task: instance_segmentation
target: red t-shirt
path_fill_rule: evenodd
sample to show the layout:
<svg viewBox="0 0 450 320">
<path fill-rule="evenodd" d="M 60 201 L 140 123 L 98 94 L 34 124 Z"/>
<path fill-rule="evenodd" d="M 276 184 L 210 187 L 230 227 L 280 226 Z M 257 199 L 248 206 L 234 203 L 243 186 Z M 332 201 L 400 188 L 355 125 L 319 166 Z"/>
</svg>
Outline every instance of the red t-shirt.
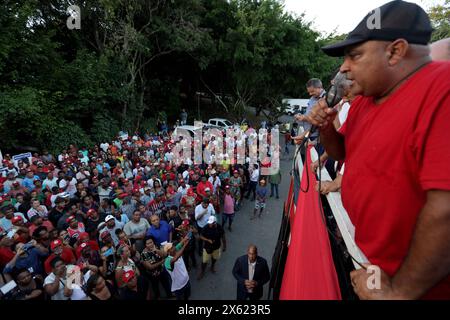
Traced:
<svg viewBox="0 0 450 320">
<path fill-rule="evenodd" d="M 48 220 L 44 220 L 46 221 L 43 221 L 42 226 L 46 227 L 49 232 L 53 230 L 54 228 L 53 224 Z M 31 224 L 28 228 L 30 236 L 32 236 L 33 232 L 39 227 L 35 226 L 37 225 Z"/>
<path fill-rule="evenodd" d="M 4 267 L 14 258 L 15 254 L 10 248 L 2 247 L 0 247 L 0 267 Z"/>
<path fill-rule="evenodd" d="M 358 97 L 352 104 L 347 120 L 340 131 L 345 137 L 346 158 L 342 186 L 342 201 L 355 227 L 355 241 L 372 264 L 378 265 L 391 276 L 396 273 L 408 253 L 418 216 L 426 201 L 426 190 L 438 189 L 450 191 L 450 139 L 446 136 L 449 132 L 450 106 L 450 62 L 433 62 L 421 70 L 408 80 L 386 101 L 380 105 L 375 105 L 370 97 Z M 450 297 L 450 276 L 426 295 L 435 298 Z"/>
<path fill-rule="evenodd" d="M 76 260 L 72 250 L 66 247 L 64 247 L 60 257 L 66 264 L 73 264 Z M 53 252 L 46 260 L 44 264 L 45 272 L 49 275 L 52 271 L 51 262 L 56 256 Z"/>
<path fill-rule="evenodd" d="M 198 196 L 202 197 L 206 196 L 206 194 L 205 189 L 207 188 L 211 189 L 210 190 L 212 194 L 213 189 L 213 185 L 208 181 L 207 180 L 204 184 L 203 182 L 198 183 L 197 188 L 197 192 Z"/>
</svg>

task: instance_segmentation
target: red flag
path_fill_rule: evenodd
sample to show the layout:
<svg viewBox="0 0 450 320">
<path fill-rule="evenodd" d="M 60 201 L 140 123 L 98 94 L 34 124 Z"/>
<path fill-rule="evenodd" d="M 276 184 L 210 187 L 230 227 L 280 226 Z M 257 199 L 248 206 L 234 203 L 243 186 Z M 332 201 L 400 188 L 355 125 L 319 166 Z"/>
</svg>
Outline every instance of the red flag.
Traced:
<svg viewBox="0 0 450 320">
<path fill-rule="evenodd" d="M 320 208 L 321 205 L 317 191 L 315 189 L 316 180 L 314 172 L 311 170 L 310 147 L 308 147 L 306 164 L 303 169 L 301 189 L 306 190 L 308 186 L 307 176 L 309 179 L 309 188 L 307 193 L 300 192 L 293 224 L 291 224 L 291 238 L 280 294 L 280 300 L 341 300 L 341 297 L 338 280 L 332 256 L 331 249 L 323 215 Z M 306 170 L 309 170 L 309 175 L 306 174 Z"/>
</svg>

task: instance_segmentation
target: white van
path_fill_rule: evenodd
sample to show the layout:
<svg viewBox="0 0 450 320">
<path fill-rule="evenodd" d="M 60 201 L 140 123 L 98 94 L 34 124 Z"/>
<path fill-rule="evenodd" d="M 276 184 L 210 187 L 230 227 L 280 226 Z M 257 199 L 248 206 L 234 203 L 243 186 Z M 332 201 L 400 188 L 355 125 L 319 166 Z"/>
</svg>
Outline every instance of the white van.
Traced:
<svg viewBox="0 0 450 320">
<path fill-rule="evenodd" d="M 285 113 L 289 115 L 293 115 L 299 113 L 304 114 L 306 111 L 309 100 L 310 99 L 283 99 L 282 101 L 283 105 L 287 105 L 286 110 L 285 108 Z M 281 110 L 281 108 L 278 109 Z"/>
</svg>

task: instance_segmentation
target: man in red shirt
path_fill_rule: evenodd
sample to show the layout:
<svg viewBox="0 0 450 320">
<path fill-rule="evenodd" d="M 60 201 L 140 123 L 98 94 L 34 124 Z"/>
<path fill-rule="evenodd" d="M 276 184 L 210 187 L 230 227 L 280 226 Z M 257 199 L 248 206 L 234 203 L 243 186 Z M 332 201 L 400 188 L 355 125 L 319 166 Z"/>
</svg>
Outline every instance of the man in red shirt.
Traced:
<svg viewBox="0 0 450 320">
<path fill-rule="evenodd" d="M 0 227 L 0 268 L 2 269 L 14 258 L 15 254 L 11 249 L 11 248 L 14 244 L 14 240 L 10 238 L 7 236 L 7 232 L 5 231 Z"/>
<path fill-rule="evenodd" d="M 337 160 L 345 159 L 345 171 L 342 183 L 342 201 L 355 227 L 355 241 L 371 263 L 381 268 L 381 289 L 369 289 L 368 281 L 374 275 L 363 269 L 352 272 L 351 277 L 355 291 L 361 299 L 417 299 L 421 298 L 450 299 L 450 171 L 447 166 L 450 161 L 450 140 L 447 136 L 449 127 L 450 109 L 450 62 L 431 62 L 428 44 L 431 36 L 432 28 L 428 17 L 424 10 L 415 4 L 402 1 L 392 1 L 373 11 L 379 13 L 379 28 L 372 28 L 373 17 L 369 14 L 343 42 L 325 47 L 324 52 L 332 56 L 344 56 L 344 61 L 340 69 L 352 83 L 351 88 L 352 93 L 360 96 L 355 99 L 346 122 L 338 133 L 332 123 L 337 111 L 329 108 L 323 100 L 318 103 L 307 118 L 310 123 L 319 127 L 321 140 L 330 156 Z"/>
<path fill-rule="evenodd" d="M 201 181 L 198 183 L 197 188 L 197 193 L 200 198 L 203 198 L 207 196 L 205 191 L 207 188 L 211 190 L 213 190 L 213 184 L 212 186 L 211 182 L 207 181 L 207 179 L 205 175 L 204 174 L 201 178 Z"/>
<path fill-rule="evenodd" d="M 47 274 L 51 273 L 52 269 L 51 265 L 51 261 L 56 257 L 58 257 L 62 259 L 66 264 L 74 264 L 76 261 L 75 257 L 71 248 L 69 247 L 65 247 L 60 239 L 55 239 L 57 240 L 52 241 L 50 245 L 50 250 L 51 248 L 52 253 L 46 260 L 44 264 L 44 267 Z"/>
<path fill-rule="evenodd" d="M 54 228 L 53 224 L 48 220 L 43 220 L 43 218 L 38 215 L 35 215 L 30 218 L 31 225 L 28 228 L 30 236 L 32 236 L 34 231 L 39 227 L 41 226 L 45 226 L 49 232 L 50 231 L 54 229 Z"/>
<path fill-rule="evenodd" d="M 85 227 L 83 223 L 78 221 L 74 215 L 70 216 L 66 219 L 66 223 L 68 223 L 69 227 L 68 226 L 67 231 L 70 237 L 78 240 L 81 233 L 85 233 Z"/>
</svg>

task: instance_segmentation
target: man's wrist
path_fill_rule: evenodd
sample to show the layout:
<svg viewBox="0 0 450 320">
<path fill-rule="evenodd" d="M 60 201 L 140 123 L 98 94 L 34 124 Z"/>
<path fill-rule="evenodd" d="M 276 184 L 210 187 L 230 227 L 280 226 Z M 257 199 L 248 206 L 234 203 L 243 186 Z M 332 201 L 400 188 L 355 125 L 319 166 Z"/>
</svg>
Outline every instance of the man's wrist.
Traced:
<svg viewBox="0 0 450 320">
<path fill-rule="evenodd" d="M 390 300 L 414 300 L 420 298 L 421 294 L 415 294 L 415 289 L 409 286 L 405 285 L 404 286 L 404 282 L 399 280 L 398 277 L 394 276 L 391 280 L 391 290 L 392 292 Z"/>
</svg>

